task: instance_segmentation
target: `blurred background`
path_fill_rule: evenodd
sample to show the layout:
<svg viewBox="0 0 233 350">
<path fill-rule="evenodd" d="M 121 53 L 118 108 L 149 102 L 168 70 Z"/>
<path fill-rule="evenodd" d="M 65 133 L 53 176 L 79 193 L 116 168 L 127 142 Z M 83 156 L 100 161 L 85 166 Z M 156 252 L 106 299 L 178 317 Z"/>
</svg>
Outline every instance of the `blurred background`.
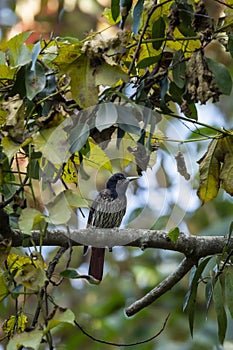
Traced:
<svg viewBox="0 0 233 350">
<path fill-rule="evenodd" d="M 217 325 L 212 308 L 205 310 L 205 288 L 200 286 L 197 303 L 197 312 L 193 339 L 190 335 L 187 315 L 182 310 L 185 295 L 188 289 L 188 276 L 164 296 L 134 317 L 129 319 L 124 314 L 124 308 L 153 288 L 174 269 L 183 258 L 180 254 L 158 250 L 147 250 L 143 252 L 134 248 L 115 248 L 112 254 L 108 252 L 105 267 L 105 277 L 100 286 L 93 286 L 78 280 L 66 280 L 60 287 L 56 288 L 54 298 L 59 305 L 70 308 L 75 312 L 77 321 L 93 336 L 107 341 L 119 343 L 133 343 L 152 336 L 160 330 L 168 313 L 171 313 L 167 326 L 159 338 L 151 342 L 132 347 L 133 349 L 158 350 L 204 350 L 217 349 Z M 176 169 L 175 156 L 179 150 L 179 144 L 165 144 L 158 156 L 155 166 L 144 175 L 128 192 L 130 203 L 124 223 L 125 226 L 138 228 L 169 229 L 177 225 L 187 234 L 202 235 L 227 235 L 229 225 L 232 220 L 233 205 L 230 197 L 221 192 L 215 200 L 202 207 L 196 195 L 196 189 L 198 184 L 197 161 L 205 152 L 208 142 L 199 142 L 180 147 L 185 156 L 191 177 L 189 182 L 181 179 Z M 34 43 L 41 37 L 48 40 L 51 35 L 63 37 L 75 37 L 81 40 L 93 31 L 100 31 L 110 26 L 103 14 L 105 8 L 110 8 L 110 0 L 0 0 L 0 40 L 5 40 L 23 31 L 32 30 L 29 42 Z M 232 97 L 223 98 L 215 105 L 198 106 L 199 120 L 220 127 L 230 128 L 232 124 Z M 109 349 L 110 347 L 93 341 L 71 326 L 65 326 L 58 331 L 56 349 L 78 349 L 79 345 L 83 349 Z M 174 129 L 179 140 L 194 137 L 192 126 L 188 128 L 179 122 L 165 119 L 161 128 L 163 133 L 174 138 Z M 87 262 L 83 262 L 82 249 L 75 247 L 70 267 L 80 266 L 79 271 L 82 273 L 87 271 Z M 0 317 L 2 321 L 8 316 L 10 311 L 14 312 L 14 306 L 7 302 L 0 305 Z M 224 349 L 233 349 L 233 334 L 230 326 Z M 112 26 L 106 33 L 113 35 L 119 28 Z M 86 219 L 79 218 L 79 227 L 85 227 Z M 54 254 L 55 248 L 46 251 L 50 259 Z M 66 256 L 60 264 L 57 274 L 63 269 Z M 213 47 L 213 54 L 218 54 L 219 47 Z M 98 185 L 103 188 L 105 179 Z M 36 302 L 31 296 L 31 306 Z M 6 348 L 3 342 L 2 349 Z M 32 310 L 27 310 L 29 315 Z"/>
</svg>

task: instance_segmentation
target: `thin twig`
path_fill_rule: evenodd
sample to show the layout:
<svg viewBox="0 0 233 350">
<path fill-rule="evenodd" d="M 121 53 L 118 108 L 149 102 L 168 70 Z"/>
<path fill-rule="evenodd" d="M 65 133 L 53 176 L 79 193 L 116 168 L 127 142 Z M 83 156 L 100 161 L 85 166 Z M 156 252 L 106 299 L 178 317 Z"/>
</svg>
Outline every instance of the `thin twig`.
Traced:
<svg viewBox="0 0 233 350">
<path fill-rule="evenodd" d="M 156 334 L 151 337 L 144 340 L 132 343 L 119 343 L 109 342 L 95 337 L 89 333 L 76 321 L 74 321 L 75 325 L 81 330 L 81 332 L 93 341 L 103 344 L 109 345 L 117 347 L 130 347 L 139 345 L 147 343 L 153 340 L 159 336 L 164 330 L 165 328 L 170 315 L 171 314 L 168 314 L 161 329 Z"/>
</svg>

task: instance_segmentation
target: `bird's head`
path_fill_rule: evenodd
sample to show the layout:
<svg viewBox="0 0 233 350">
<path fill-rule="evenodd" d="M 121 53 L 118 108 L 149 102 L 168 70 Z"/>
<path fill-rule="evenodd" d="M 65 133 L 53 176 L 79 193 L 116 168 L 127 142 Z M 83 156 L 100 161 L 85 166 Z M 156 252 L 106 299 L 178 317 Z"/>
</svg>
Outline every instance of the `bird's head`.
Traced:
<svg viewBox="0 0 233 350">
<path fill-rule="evenodd" d="M 124 195 L 126 191 L 130 181 L 134 180 L 138 178 L 137 176 L 133 177 L 124 177 L 126 176 L 122 173 L 117 173 L 115 174 L 109 178 L 108 182 L 107 180 L 106 188 L 112 191 L 117 192 L 117 195 L 122 196 L 120 195 Z"/>
</svg>

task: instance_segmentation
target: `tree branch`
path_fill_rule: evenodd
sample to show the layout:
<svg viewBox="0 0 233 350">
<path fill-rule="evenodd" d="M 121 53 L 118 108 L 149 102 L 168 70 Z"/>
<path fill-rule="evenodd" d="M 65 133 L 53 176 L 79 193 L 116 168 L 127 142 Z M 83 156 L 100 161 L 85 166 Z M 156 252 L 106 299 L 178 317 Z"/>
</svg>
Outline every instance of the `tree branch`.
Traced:
<svg viewBox="0 0 233 350">
<path fill-rule="evenodd" d="M 175 271 L 172 273 L 166 278 L 157 286 L 144 296 L 140 299 L 135 302 L 128 307 L 127 307 L 125 311 L 127 316 L 129 316 L 129 317 L 134 315 L 141 310 L 152 303 L 169 290 L 184 277 L 189 270 L 197 263 L 197 259 L 194 259 L 191 257 L 187 258 L 184 258 Z"/>
<path fill-rule="evenodd" d="M 70 241 L 73 246 L 86 245 L 92 245 L 98 247 L 130 246 L 134 247 L 138 247 L 143 250 L 147 248 L 155 248 L 176 251 L 182 253 L 186 256 L 190 256 L 197 258 L 215 254 L 220 254 L 227 245 L 228 251 L 233 250 L 233 238 L 229 239 L 225 236 L 196 236 L 180 233 L 177 241 L 173 242 L 168 236 L 166 232 L 158 230 L 136 229 L 105 229 L 91 228 L 78 230 L 52 229 L 48 229 L 46 235 L 42 238 L 43 246 L 67 246 Z M 12 232 L 12 246 L 16 247 L 23 246 L 32 246 L 33 244 L 40 245 L 41 240 L 40 231 L 33 231 L 31 236 L 25 235 L 17 229 Z"/>
<path fill-rule="evenodd" d="M 131 316 L 135 314 L 145 307 L 152 303 L 169 290 L 182 279 L 187 272 L 196 264 L 200 258 L 210 255 L 221 254 L 224 250 L 229 253 L 233 251 L 233 239 L 225 236 L 197 236 L 180 234 L 176 242 L 172 241 L 166 232 L 157 230 L 135 229 L 101 229 L 88 227 L 90 228 L 79 230 L 64 229 L 62 230 L 56 229 L 52 230 L 48 229 L 46 234 L 42 240 L 43 246 L 60 246 L 66 248 L 69 246 L 90 245 L 97 247 L 103 247 L 126 246 L 138 247 L 143 250 L 147 248 L 155 248 L 176 251 L 184 254 L 185 258 L 181 262 L 177 269 L 164 279 L 161 283 L 140 299 L 136 301 L 126 309 L 126 315 Z M 25 236 L 18 229 L 12 232 L 12 246 L 28 246 L 41 244 L 41 237 L 39 231 L 33 231 L 31 236 Z"/>
</svg>

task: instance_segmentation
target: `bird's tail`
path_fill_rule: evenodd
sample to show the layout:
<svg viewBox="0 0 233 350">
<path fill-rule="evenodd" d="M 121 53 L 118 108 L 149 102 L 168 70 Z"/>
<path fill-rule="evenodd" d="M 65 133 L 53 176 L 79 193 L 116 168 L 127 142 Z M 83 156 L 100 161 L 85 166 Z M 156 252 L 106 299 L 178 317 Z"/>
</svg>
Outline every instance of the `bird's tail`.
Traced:
<svg viewBox="0 0 233 350">
<path fill-rule="evenodd" d="M 105 252 L 105 248 L 98 248 L 92 247 L 91 256 L 88 274 L 96 279 L 96 280 L 101 281 L 103 276 L 104 260 Z"/>
</svg>

